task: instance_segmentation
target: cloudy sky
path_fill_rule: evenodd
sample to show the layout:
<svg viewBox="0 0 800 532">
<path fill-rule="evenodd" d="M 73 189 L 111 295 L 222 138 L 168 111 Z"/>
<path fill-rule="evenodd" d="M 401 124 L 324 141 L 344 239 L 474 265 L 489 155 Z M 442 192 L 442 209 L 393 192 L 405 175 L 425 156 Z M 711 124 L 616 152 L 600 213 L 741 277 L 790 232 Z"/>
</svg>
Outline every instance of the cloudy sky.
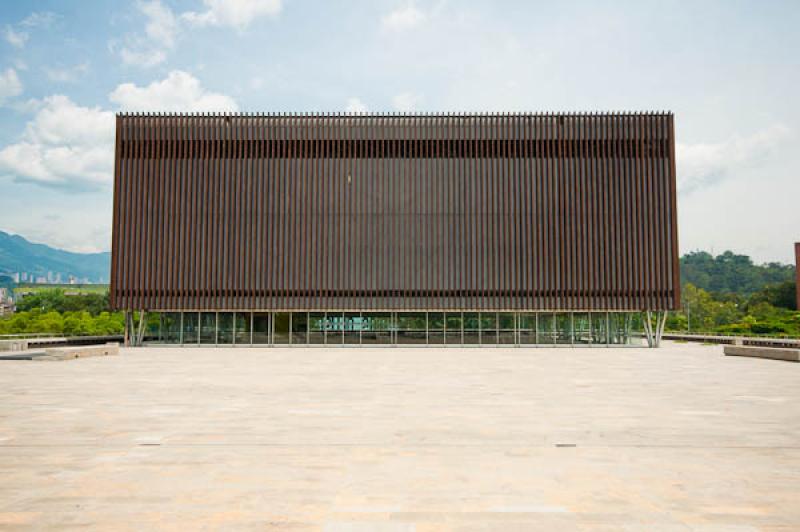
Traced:
<svg viewBox="0 0 800 532">
<path fill-rule="evenodd" d="M 676 115 L 681 249 L 720 252 L 728 249 L 752 255 L 756 261 L 792 261 L 792 242 L 800 239 L 800 1 L 583 2 L 419 1 L 146 0 L 133 2 L 71 1 L 3 2 L 0 29 L 0 229 L 78 252 L 110 249 L 114 113 L 121 111 L 411 111 L 539 111 L 672 110 Z"/>
</svg>

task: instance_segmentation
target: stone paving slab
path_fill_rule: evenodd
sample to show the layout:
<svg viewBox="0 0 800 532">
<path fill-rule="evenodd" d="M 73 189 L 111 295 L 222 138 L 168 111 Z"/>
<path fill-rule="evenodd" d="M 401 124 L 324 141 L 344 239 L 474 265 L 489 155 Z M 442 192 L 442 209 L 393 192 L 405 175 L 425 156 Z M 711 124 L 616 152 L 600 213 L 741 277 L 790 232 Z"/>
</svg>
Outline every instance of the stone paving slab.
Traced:
<svg viewBox="0 0 800 532">
<path fill-rule="evenodd" d="M 747 346 L 724 346 L 724 352 L 726 356 L 740 356 L 767 359 L 796 362 L 800 362 L 800 349 L 793 349 Z"/>
<path fill-rule="evenodd" d="M 800 530 L 800 365 L 771 364 L 763 360 L 723 356 L 722 347 L 666 343 L 662 349 L 414 349 L 392 348 L 273 349 L 121 349 L 121 356 L 82 359 L 68 365 L 7 361 L 0 368 L 0 529 L 189 530 L 429 531 L 548 530 L 688 530 L 709 531 Z"/>
</svg>

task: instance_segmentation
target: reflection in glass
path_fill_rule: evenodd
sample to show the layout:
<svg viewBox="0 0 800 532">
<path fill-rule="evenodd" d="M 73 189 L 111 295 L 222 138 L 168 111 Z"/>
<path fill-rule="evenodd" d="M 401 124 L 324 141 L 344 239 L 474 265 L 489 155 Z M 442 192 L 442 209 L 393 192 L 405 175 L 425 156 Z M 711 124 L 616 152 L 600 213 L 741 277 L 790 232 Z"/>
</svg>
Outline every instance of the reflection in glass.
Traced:
<svg viewBox="0 0 800 532">
<path fill-rule="evenodd" d="M 309 343 L 314 344 L 324 344 L 325 329 L 326 321 L 324 312 L 313 312 L 309 314 Z"/>
<path fill-rule="evenodd" d="M 240 345 L 246 345 L 251 343 L 250 331 L 251 323 L 251 317 L 250 313 L 237 312 L 235 315 L 235 344 Z"/>
<path fill-rule="evenodd" d="M 344 313 L 342 328 L 343 326 L 344 344 L 355 345 L 360 344 L 360 333 L 362 326 L 362 319 L 360 313 Z"/>
<path fill-rule="evenodd" d="M 197 343 L 199 338 L 199 321 L 197 312 L 188 312 L 183 314 L 183 343 L 186 344 Z"/>
<path fill-rule="evenodd" d="M 493 312 L 487 313 L 480 313 L 480 330 L 497 330 L 497 314 Z"/>
<path fill-rule="evenodd" d="M 607 340 L 607 335 L 608 313 L 591 313 L 592 342 L 595 344 L 606 344 Z"/>
<path fill-rule="evenodd" d="M 308 324 L 307 315 L 305 312 L 299 312 L 295 313 L 292 313 L 291 320 L 291 327 L 292 331 L 291 336 L 291 343 L 294 344 L 302 345 L 306 344 L 308 340 L 307 331 Z"/>
<path fill-rule="evenodd" d="M 480 343 L 480 335 L 479 331 L 480 323 L 479 318 L 477 313 L 463 313 L 463 331 L 462 333 L 463 345 L 475 345 Z"/>
<path fill-rule="evenodd" d="M 446 313 L 446 319 L 447 331 L 460 332 L 462 324 L 462 316 L 460 312 L 454 313 Z"/>
<path fill-rule="evenodd" d="M 438 345 L 443 344 L 445 339 L 444 336 L 444 332 L 440 331 L 429 331 L 428 336 L 428 343 L 431 345 Z"/>
<path fill-rule="evenodd" d="M 587 344 L 591 343 L 591 333 L 589 315 L 588 313 L 576 313 L 572 315 L 574 326 L 574 343 L 579 344 Z"/>
<path fill-rule="evenodd" d="M 556 344 L 555 331 L 555 319 L 553 313 L 542 313 L 538 315 L 538 343 L 543 344 Z"/>
<path fill-rule="evenodd" d="M 480 327 L 479 322 L 478 313 L 463 313 L 463 326 L 464 330 L 478 330 Z"/>
<path fill-rule="evenodd" d="M 269 314 L 265 313 L 253 313 L 253 344 L 262 345 L 269 344 L 270 318 Z"/>
<path fill-rule="evenodd" d="M 283 345 L 289 344 L 290 318 L 290 313 L 274 313 L 273 343 Z"/>
<path fill-rule="evenodd" d="M 217 344 L 233 344 L 233 325 L 234 321 L 232 312 L 219 312 L 218 317 Z"/>
<path fill-rule="evenodd" d="M 519 344 L 524 345 L 532 345 L 537 343 L 536 334 L 536 313 L 523 313 L 519 315 L 518 323 L 519 327 Z"/>
<path fill-rule="evenodd" d="M 325 329 L 325 343 L 328 345 L 341 345 L 343 342 L 343 333 L 344 329 L 343 320 L 343 316 L 341 312 L 326 312 Z"/>
<path fill-rule="evenodd" d="M 513 331 L 515 328 L 515 322 L 513 313 L 501 313 L 498 315 L 499 321 L 498 327 L 500 330 L 504 330 Z"/>
<path fill-rule="evenodd" d="M 498 331 L 498 343 L 504 345 L 511 345 L 515 344 L 515 335 L 514 331 Z"/>
<path fill-rule="evenodd" d="M 212 312 L 205 312 L 200 315 L 200 344 L 216 344 L 216 313 Z"/>
<path fill-rule="evenodd" d="M 172 344 L 180 343 L 180 313 L 165 313 L 161 315 L 160 330 L 160 336 L 159 341 L 163 343 Z"/>
<path fill-rule="evenodd" d="M 390 313 L 363 313 L 362 343 L 367 344 L 388 344 L 392 342 L 392 333 L 391 328 L 392 322 Z"/>
<path fill-rule="evenodd" d="M 426 331 L 426 313 L 398 313 L 397 318 L 397 329 L 404 331 Z"/>
<path fill-rule="evenodd" d="M 556 316 L 556 344 L 571 344 L 573 339 L 572 336 L 572 325 L 571 314 L 567 313 L 558 313 Z"/>
</svg>

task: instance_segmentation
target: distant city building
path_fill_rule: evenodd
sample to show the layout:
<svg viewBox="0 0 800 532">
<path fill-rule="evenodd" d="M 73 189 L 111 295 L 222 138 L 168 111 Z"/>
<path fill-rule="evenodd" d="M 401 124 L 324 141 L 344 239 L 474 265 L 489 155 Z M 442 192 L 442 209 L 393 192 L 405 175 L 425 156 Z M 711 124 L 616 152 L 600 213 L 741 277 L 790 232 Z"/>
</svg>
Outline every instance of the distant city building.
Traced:
<svg viewBox="0 0 800 532">
<path fill-rule="evenodd" d="M 800 311 L 800 242 L 795 243 L 796 274 L 796 309 Z"/>
<path fill-rule="evenodd" d="M 15 311 L 15 307 L 14 302 L 8 290 L 4 287 L 0 287 L 0 316 L 4 316 L 12 313 Z"/>
<path fill-rule="evenodd" d="M 605 345 L 627 343 L 633 314 L 657 312 L 656 327 L 644 327 L 651 345 L 657 345 L 666 310 L 678 308 L 680 297 L 677 229 L 674 120 L 671 113 L 628 114 L 150 115 L 118 114 L 116 128 L 113 241 L 110 298 L 115 309 L 159 312 L 161 326 L 150 334 L 159 342 L 193 344 L 252 344 Z"/>
</svg>

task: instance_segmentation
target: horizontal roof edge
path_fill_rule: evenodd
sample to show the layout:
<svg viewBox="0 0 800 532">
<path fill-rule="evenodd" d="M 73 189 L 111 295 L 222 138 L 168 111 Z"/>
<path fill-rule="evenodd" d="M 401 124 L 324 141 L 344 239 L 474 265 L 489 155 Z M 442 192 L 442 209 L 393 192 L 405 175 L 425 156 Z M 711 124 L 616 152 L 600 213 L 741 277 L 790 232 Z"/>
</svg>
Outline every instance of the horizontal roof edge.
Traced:
<svg viewBox="0 0 800 532">
<path fill-rule="evenodd" d="M 117 117 L 152 118 L 164 118 L 180 117 L 191 118 L 223 117 L 238 118 L 316 118 L 320 117 L 329 118 L 345 117 L 370 118 L 414 118 L 418 117 L 431 118 L 493 118 L 516 117 L 610 117 L 622 116 L 626 117 L 643 116 L 673 116 L 673 111 L 598 111 L 596 112 L 442 112 L 317 112 L 118 112 Z"/>
</svg>

